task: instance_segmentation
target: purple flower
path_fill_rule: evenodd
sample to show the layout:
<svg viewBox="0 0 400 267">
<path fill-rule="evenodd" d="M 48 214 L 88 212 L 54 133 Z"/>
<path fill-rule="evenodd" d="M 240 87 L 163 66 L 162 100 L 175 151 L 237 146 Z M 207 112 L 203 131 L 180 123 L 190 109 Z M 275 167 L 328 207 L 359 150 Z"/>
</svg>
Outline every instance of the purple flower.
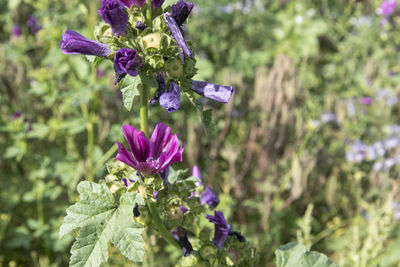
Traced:
<svg viewBox="0 0 400 267">
<path fill-rule="evenodd" d="M 27 21 L 27 25 L 30 29 L 33 34 L 36 34 L 41 28 L 40 24 L 39 26 L 36 18 L 34 15 L 30 15 Z"/>
<path fill-rule="evenodd" d="M 202 205 L 208 204 L 211 209 L 214 209 L 219 203 L 219 199 L 216 195 L 211 189 L 211 188 L 207 186 L 205 189 L 205 192 L 201 195 L 200 200 Z"/>
<path fill-rule="evenodd" d="M 134 180 L 125 178 L 124 178 L 122 179 L 121 179 L 124 183 L 126 187 L 130 187 L 133 182 L 134 184 Z"/>
<path fill-rule="evenodd" d="M 128 74 L 132 76 L 137 76 L 138 74 L 138 69 L 142 66 L 143 62 L 143 58 L 138 55 L 136 50 L 132 49 L 125 48 L 121 48 L 116 52 L 114 60 L 114 66 L 116 73 L 121 74 L 127 73 Z"/>
<path fill-rule="evenodd" d="M 215 229 L 213 242 L 216 247 L 220 249 L 222 249 L 225 242 L 230 232 L 230 225 L 227 225 L 223 212 L 219 211 L 214 211 L 214 216 L 210 215 L 206 215 L 206 217 L 210 222 L 215 224 Z"/>
<path fill-rule="evenodd" d="M 107 45 L 94 41 L 87 39 L 83 36 L 76 32 L 72 30 L 66 30 L 65 34 L 62 37 L 60 44 L 61 51 L 65 54 L 77 54 L 92 55 L 101 57 L 105 57 L 112 53 L 112 52 Z"/>
<path fill-rule="evenodd" d="M 190 255 L 190 254 L 193 250 L 193 249 L 189 240 L 188 239 L 187 234 L 185 229 L 181 227 L 179 227 L 175 230 L 174 230 L 172 234 L 173 236 L 178 242 L 181 246 L 183 251 L 183 254 L 185 257 Z"/>
<path fill-rule="evenodd" d="M 180 103 L 180 90 L 179 86 L 176 82 L 172 81 L 171 80 L 168 91 L 164 92 L 160 97 L 159 102 L 160 102 L 160 106 L 164 108 L 167 112 L 174 112 L 178 110 Z"/>
<path fill-rule="evenodd" d="M 321 121 L 324 123 L 330 123 L 330 122 L 334 123 L 338 123 L 338 120 L 335 114 L 330 112 L 325 112 L 321 114 Z"/>
<path fill-rule="evenodd" d="M 161 177 L 163 181 L 163 185 L 165 186 L 169 184 L 168 175 L 169 177 L 169 170 L 170 172 L 169 166 L 166 168 L 161 172 L 160 173 L 160 177 Z"/>
<path fill-rule="evenodd" d="M 141 21 L 137 21 L 136 24 L 137 25 L 133 28 L 141 30 L 142 32 L 146 27 L 146 25 Z"/>
<path fill-rule="evenodd" d="M 199 169 L 197 165 L 196 165 L 194 166 L 193 167 L 192 172 L 192 176 L 195 177 L 197 177 L 200 181 L 195 183 L 197 187 L 198 186 L 203 185 L 202 180 L 201 174 Z"/>
<path fill-rule="evenodd" d="M 372 103 L 372 98 L 370 97 L 361 97 L 363 98 L 359 98 L 358 101 L 360 104 L 367 105 L 371 105 Z"/>
<path fill-rule="evenodd" d="M 395 11 L 397 3 L 397 0 L 384 0 L 381 4 L 378 9 L 378 13 L 384 16 L 389 16 Z"/>
<path fill-rule="evenodd" d="M 120 0 L 123 4 L 129 8 L 133 5 L 135 5 L 141 7 L 145 5 L 146 4 L 146 0 Z M 160 8 L 164 2 L 164 0 L 152 0 L 152 7 L 155 8 Z"/>
<path fill-rule="evenodd" d="M 194 4 L 183 0 L 179 0 L 176 4 L 172 5 L 172 10 L 171 14 L 178 26 L 181 26 L 186 20 L 194 6 Z"/>
<path fill-rule="evenodd" d="M 160 99 L 160 96 L 164 93 L 165 89 L 165 84 L 164 73 L 162 72 L 158 72 L 156 75 L 156 79 L 158 83 L 158 89 L 155 95 L 152 99 L 149 100 L 149 103 L 153 104 Z"/>
<path fill-rule="evenodd" d="M 190 210 L 184 206 L 180 206 L 180 210 L 181 210 L 183 214 L 187 212 L 188 211 Z"/>
<path fill-rule="evenodd" d="M 128 151 L 123 145 L 118 142 L 116 142 L 118 146 L 118 153 L 116 157 L 119 160 L 129 165 L 143 174 L 148 175 L 159 173 L 166 169 L 168 166 L 177 161 L 182 161 L 182 153 L 184 149 L 184 144 L 179 148 L 179 141 L 177 135 L 171 135 L 171 129 L 165 123 L 158 123 L 155 128 L 150 141 L 145 137 L 143 132 L 140 132 L 130 125 L 126 124 L 122 128 L 124 136 L 128 143 L 131 151 Z"/>
<path fill-rule="evenodd" d="M 16 111 L 18 112 L 14 112 L 12 115 L 12 120 L 15 120 L 21 117 L 22 115 L 22 111 Z"/>
<path fill-rule="evenodd" d="M 193 80 L 191 85 L 191 89 L 198 94 L 216 101 L 224 103 L 228 103 L 231 97 L 234 92 L 234 88 L 231 86 L 227 86 L 215 85 L 215 84 L 202 81 L 199 81 Z"/>
<path fill-rule="evenodd" d="M 166 23 L 166 24 L 171 32 L 173 38 L 176 40 L 178 47 L 179 56 L 183 65 L 184 62 L 184 54 L 191 58 L 193 58 L 193 56 L 188 46 L 185 41 L 177 23 L 170 13 L 169 14 L 168 12 L 164 14 L 164 19 Z"/>
<path fill-rule="evenodd" d="M 14 38 L 19 38 L 21 36 L 22 32 L 22 28 L 19 26 L 16 25 L 12 27 L 12 33 Z"/>
<path fill-rule="evenodd" d="M 97 78 L 100 78 L 104 76 L 104 70 L 100 68 L 97 68 L 96 70 L 96 74 Z"/>
<path fill-rule="evenodd" d="M 128 15 L 125 13 L 121 4 L 118 0 L 101 0 L 102 7 L 98 10 L 99 13 L 103 20 L 110 25 L 114 34 L 118 36 L 122 36 L 126 35 L 127 25 L 128 19 Z"/>
</svg>

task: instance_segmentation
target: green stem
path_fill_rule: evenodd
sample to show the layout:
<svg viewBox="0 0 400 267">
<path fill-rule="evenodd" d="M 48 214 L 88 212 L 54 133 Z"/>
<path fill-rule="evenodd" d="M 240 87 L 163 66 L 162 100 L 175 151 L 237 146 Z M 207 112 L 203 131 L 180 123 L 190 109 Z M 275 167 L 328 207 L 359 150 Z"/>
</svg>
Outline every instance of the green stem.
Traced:
<svg viewBox="0 0 400 267">
<path fill-rule="evenodd" d="M 146 0 L 146 23 L 147 27 L 152 28 L 152 1 L 150 0 Z"/>
<path fill-rule="evenodd" d="M 140 92 L 140 110 L 141 132 L 142 130 L 147 138 L 148 135 L 148 88 L 143 83 Z"/>
<path fill-rule="evenodd" d="M 97 162 L 94 168 L 95 173 L 99 168 L 103 166 L 106 161 L 119 149 L 115 143 Z"/>
<path fill-rule="evenodd" d="M 177 248 L 181 248 L 179 244 L 173 237 L 171 233 L 167 230 L 160 217 L 159 218 L 159 213 L 155 205 L 155 203 L 150 200 L 146 202 L 153 220 L 152 221 L 158 231 L 164 239 Z"/>
</svg>

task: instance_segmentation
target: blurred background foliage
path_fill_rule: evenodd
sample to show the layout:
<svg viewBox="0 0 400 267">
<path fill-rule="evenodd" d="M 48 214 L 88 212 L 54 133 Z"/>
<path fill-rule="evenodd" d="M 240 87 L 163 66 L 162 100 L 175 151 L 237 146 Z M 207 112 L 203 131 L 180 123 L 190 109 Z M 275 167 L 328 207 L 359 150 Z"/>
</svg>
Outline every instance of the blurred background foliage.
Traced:
<svg viewBox="0 0 400 267">
<path fill-rule="evenodd" d="M 195 164 L 199 165 L 206 183 L 219 193 L 221 201 L 219 209 L 225 212 L 232 226 L 253 242 L 260 256 L 259 266 L 273 266 L 275 249 L 282 244 L 296 240 L 315 250 L 325 253 L 341 266 L 397 266 L 400 262 L 400 197 L 399 193 L 400 145 L 399 83 L 400 79 L 400 41 L 398 12 L 387 18 L 377 13 L 378 0 L 302 0 L 195 0 L 196 7 L 185 28 L 185 37 L 195 45 L 198 62 L 197 79 L 235 86 L 236 92 L 228 105 L 203 101 L 213 111 L 214 133 L 206 133 L 196 112 L 187 100 L 183 101 L 179 112 L 169 114 L 157 107 L 150 108 L 150 126 L 165 120 L 186 143 L 184 163 L 175 165 L 179 168 L 190 168 Z M 77 201 L 76 184 L 82 180 L 98 180 L 105 172 L 105 162 L 115 155 L 114 142 L 122 138 L 120 128 L 123 123 L 139 125 L 137 104 L 129 114 L 123 107 L 119 90 L 114 85 L 114 74 L 111 62 L 105 62 L 96 69 L 82 55 L 66 56 L 59 49 L 60 36 L 68 27 L 93 39 L 93 30 L 98 21 L 99 1 L 79 0 L 0 0 L 0 93 L 0 266 L 67 266 L 72 236 L 58 239 L 58 231 L 67 206 Z M 161 243 L 155 243 L 155 236 L 146 236 L 148 243 L 145 266 L 172 266 L 181 253 Z M 111 249 L 110 266 L 133 266 Z M 165 6 L 175 1 L 167 0 Z"/>
</svg>

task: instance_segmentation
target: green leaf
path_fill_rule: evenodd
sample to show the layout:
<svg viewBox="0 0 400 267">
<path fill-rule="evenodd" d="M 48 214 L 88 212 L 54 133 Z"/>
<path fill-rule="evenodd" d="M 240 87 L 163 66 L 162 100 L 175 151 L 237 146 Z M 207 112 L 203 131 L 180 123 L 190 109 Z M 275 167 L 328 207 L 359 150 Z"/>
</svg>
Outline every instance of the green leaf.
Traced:
<svg viewBox="0 0 400 267">
<path fill-rule="evenodd" d="M 144 205 L 144 200 L 140 195 L 133 193 L 125 193 L 120 199 L 119 203 L 116 201 L 106 185 L 83 181 L 78 186 L 78 191 L 80 195 L 81 201 L 72 206 L 67 209 L 67 214 L 60 229 L 60 237 L 61 237 L 77 228 L 81 228 L 78 237 L 71 250 L 72 255 L 70 261 L 70 266 L 99 266 L 108 259 L 108 243 L 111 241 L 121 252 L 125 256 L 130 260 L 140 262 L 144 255 L 144 242 L 141 236 L 144 227 L 134 223 L 132 219 L 132 213 L 133 207 L 137 204 Z"/>
<path fill-rule="evenodd" d="M 336 264 L 325 255 L 321 253 L 312 251 L 308 251 L 304 245 L 293 242 L 287 244 L 280 247 L 275 251 L 277 267 L 338 267 L 338 265 Z"/>
<path fill-rule="evenodd" d="M 171 167 L 170 166 L 170 171 L 168 177 L 168 181 L 172 184 L 174 184 L 178 179 L 182 177 L 182 175 L 186 174 L 188 170 L 187 169 L 181 170 L 175 170 Z"/>
<path fill-rule="evenodd" d="M 123 97 L 123 103 L 125 108 L 129 111 L 131 110 L 133 101 L 135 97 L 140 95 L 139 91 L 140 89 L 141 84 L 141 80 L 139 76 L 137 76 L 133 77 L 128 75 L 123 79 L 122 83 L 121 90 Z"/>
</svg>

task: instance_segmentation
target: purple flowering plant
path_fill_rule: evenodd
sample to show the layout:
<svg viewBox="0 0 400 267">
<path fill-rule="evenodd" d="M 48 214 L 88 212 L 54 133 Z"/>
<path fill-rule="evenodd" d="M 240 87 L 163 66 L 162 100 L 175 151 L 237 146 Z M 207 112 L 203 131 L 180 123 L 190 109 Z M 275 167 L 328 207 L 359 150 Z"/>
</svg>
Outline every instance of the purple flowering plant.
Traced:
<svg viewBox="0 0 400 267">
<path fill-rule="evenodd" d="M 108 175 L 98 183 L 83 181 L 77 186 L 81 201 L 67 209 L 67 214 L 60 229 L 60 237 L 77 228 L 81 229 L 71 250 L 70 265 L 99 266 L 108 259 L 107 244 L 112 243 L 127 259 L 141 263 L 145 254 L 145 241 L 143 231 L 150 232 L 159 236 L 182 253 L 181 263 L 191 267 L 197 264 L 213 265 L 217 262 L 223 265 L 231 265 L 232 261 L 244 266 L 250 266 L 256 258 L 251 245 L 247 243 L 240 233 L 231 231 L 222 211 L 215 211 L 215 216 L 205 215 L 206 210 L 214 210 L 221 202 L 213 188 L 204 184 L 199 168 L 195 165 L 191 176 L 187 177 L 186 170 L 174 169 L 184 158 L 184 142 L 163 122 L 156 123 L 150 137 L 148 109 L 158 103 L 167 112 L 179 111 L 181 95 L 196 107 L 204 119 L 209 112 L 203 110 L 202 102 L 194 94 L 222 103 L 228 103 L 234 91 L 233 86 L 224 86 L 192 79 L 197 70 L 195 57 L 190 42 L 186 41 L 182 32 L 183 25 L 192 11 L 194 4 L 181 0 L 169 7 L 162 7 L 164 0 L 100 0 L 98 12 L 105 23 L 101 22 L 94 32 L 95 40 L 91 40 L 72 30 L 66 30 L 59 45 L 63 54 L 81 54 L 94 57 L 95 70 L 104 59 L 111 61 L 114 67 L 116 83 L 120 84 L 124 105 L 128 110 L 132 110 L 134 96 L 140 96 L 138 111 L 140 118 L 140 128 L 129 124 L 122 125 L 122 134 L 127 142 L 117 142 L 111 152 L 118 151 L 115 157 L 107 163 Z M 229 258 L 228 253 L 235 253 L 235 259 Z M 210 235 L 214 230 L 214 238 Z"/>
</svg>

